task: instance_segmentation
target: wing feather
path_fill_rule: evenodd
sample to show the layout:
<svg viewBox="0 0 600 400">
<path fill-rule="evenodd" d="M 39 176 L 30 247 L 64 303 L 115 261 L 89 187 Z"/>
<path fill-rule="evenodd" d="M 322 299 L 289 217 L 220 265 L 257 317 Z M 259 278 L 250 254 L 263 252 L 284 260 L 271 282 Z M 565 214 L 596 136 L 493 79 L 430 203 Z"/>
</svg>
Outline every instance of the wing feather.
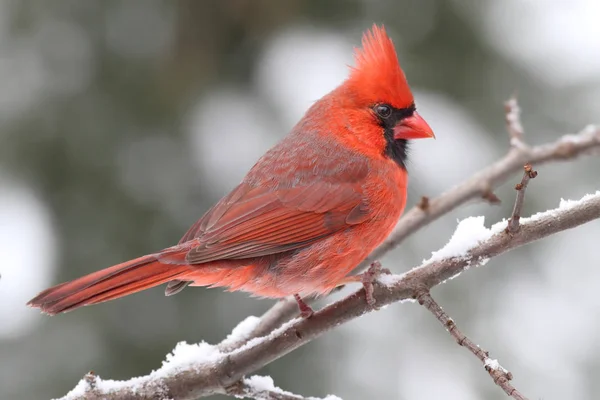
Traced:
<svg viewBox="0 0 600 400">
<path fill-rule="evenodd" d="M 239 186 L 210 210 L 184 235 L 181 242 L 197 239 L 199 244 L 188 252 L 186 259 L 191 265 L 226 259 L 240 259 L 256 257 L 279 253 L 303 247 L 353 225 L 362 223 L 370 216 L 368 204 L 365 202 L 361 185 L 356 182 L 316 182 L 309 185 L 277 188 L 252 187 L 244 183 Z"/>
</svg>

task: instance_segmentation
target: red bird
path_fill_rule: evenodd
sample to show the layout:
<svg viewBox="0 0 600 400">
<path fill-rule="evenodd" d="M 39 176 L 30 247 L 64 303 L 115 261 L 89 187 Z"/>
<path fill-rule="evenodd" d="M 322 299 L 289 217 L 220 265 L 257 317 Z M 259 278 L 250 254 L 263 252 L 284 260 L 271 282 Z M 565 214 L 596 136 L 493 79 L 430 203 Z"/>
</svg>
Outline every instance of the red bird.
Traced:
<svg viewBox="0 0 600 400">
<path fill-rule="evenodd" d="M 197 286 L 226 287 L 231 291 L 246 291 L 258 296 L 277 298 L 294 295 L 304 316 L 309 316 L 312 311 L 302 300 L 301 296 L 327 293 L 344 283 L 361 281 L 361 277 L 347 275 L 387 237 L 397 222 L 405 206 L 407 185 L 407 140 L 434 137 L 432 130 L 416 111 L 412 93 L 398 62 L 394 47 L 384 28 L 375 26 L 362 37 L 362 48 L 355 51 L 355 66 L 341 85 L 315 103 L 287 136 L 259 159 L 240 184 L 198 220 L 175 246 L 101 270 L 43 291 L 27 304 L 51 315 L 114 299 L 166 283 L 166 295 L 176 294 L 188 285 Z"/>
</svg>

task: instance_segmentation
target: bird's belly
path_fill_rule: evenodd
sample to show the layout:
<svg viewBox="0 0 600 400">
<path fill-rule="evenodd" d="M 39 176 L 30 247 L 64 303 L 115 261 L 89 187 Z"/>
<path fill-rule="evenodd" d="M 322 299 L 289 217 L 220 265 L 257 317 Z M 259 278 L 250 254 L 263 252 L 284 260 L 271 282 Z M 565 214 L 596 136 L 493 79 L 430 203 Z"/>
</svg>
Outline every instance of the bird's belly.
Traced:
<svg viewBox="0 0 600 400">
<path fill-rule="evenodd" d="M 371 230 L 366 226 L 354 227 L 338 233 L 323 241 L 296 252 L 289 260 L 283 260 L 280 264 L 272 273 L 277 275 L 276 279 L 279 286 L 289 294 L 297 293 L 304 294 L 326 294 L 338 286 L 350 272 L 372 252 L 388 235 L 395 224 L 388 226 L 381 226 L 376 230 Z"/>
<path fill-rule="evenodd" d="M 280 254 L 248 260 L 229 261 L 226 265 L 217 262 L 212 265 L 198 268 L 188 279 L 194 281 L 193 286 L 227 287 L 231 291 L 244 291 L 260 297 L 279 298 L 298 293 L 302 295 L 328 293 L 339 285 L 341 281 L 385 239 L 395 224 L 393 221 L 375 221 L 347 229 L 304 248 Z"/>
</svg>

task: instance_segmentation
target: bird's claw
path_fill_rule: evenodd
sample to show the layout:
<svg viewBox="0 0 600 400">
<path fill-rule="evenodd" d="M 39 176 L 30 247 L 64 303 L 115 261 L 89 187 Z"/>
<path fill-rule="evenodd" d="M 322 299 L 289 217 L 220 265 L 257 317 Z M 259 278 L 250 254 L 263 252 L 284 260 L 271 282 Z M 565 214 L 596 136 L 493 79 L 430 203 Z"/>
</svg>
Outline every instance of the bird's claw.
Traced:
<svg viewBox="0 0 600 400">
<path fill-rule="evenodd" d="M 373 295 L 374 290 L 374 286 L 373 284 L 376 280 L 381 274 L 391 274 L 390 270 L 386 268 L 382 268 L 382 264 L 378 261 L 374 261 L 367 270 L 362 274 L 361 279 L 365 292 L 365 296 L 367 304 L 372 307 L 376 304 L 376 300 Z"/>
<path fill-rule="evenodd" d="M 294 294 L 294 297 L 298 305 L 300 312 L 301 317 L 305 319 L 310 318 L 314 314 L 314 310 L 301 298 L 299 294 Z"/>
</svg>

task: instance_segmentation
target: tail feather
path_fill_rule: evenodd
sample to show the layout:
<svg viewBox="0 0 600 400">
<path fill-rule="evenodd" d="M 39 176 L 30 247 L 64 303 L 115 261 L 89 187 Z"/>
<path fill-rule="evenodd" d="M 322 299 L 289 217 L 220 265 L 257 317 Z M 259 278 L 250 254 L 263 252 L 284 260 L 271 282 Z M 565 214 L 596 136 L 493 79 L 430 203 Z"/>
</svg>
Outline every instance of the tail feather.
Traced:
<svg viewBox="0 0 600 400">
<path fill-rule="evenodd" d="M 111 300 L 159 285 L 178 278 L 190 272 L 189 265 L 161 261 L 159 255 L 148 255 L 98 271 L 72 281 L 61 284 L 43 291 L 30 301 L 27 305 L 40 308 L 44 312 L 51 315 L 72 310 L 84 306 Z"/>
</svg>

